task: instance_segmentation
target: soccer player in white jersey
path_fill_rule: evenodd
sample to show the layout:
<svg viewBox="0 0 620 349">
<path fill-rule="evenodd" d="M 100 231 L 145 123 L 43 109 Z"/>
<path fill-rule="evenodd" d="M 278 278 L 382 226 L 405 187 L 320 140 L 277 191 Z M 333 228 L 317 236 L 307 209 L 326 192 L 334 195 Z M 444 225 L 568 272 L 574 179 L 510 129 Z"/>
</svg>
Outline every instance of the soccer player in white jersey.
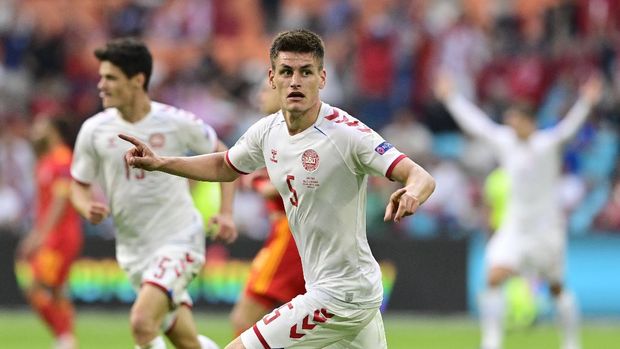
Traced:
<svg viewBox="0 0 620 349">
<path fill-rule="evenodd" d="M 387 348 L 386 340 L 379 308 L 383 294 L 380 268 L 371 253 L 366 236 L 366 187 L 368 175 L 386 176 L 405 185 L 392 194 L 386 209 L 385 219 L 399 221 L 405 216 L 413 214 L 434 190 L 434 180 L 427 172 L 358 120 L 340 109 L 321 102 L 318 91 L 326 84 L 326 74 L 323 65 L 324 47 L 321 38 L 309 31 L 301 29 L 280 33 L 273 41 L 270 52 L 271 65 L 269 76 L 270 86 L 278 91 L 282 110 L 255 123 L 228 152 L 191 157 L 173 157 L 159 156 L 145 143 L 129 135 L 119 135 L 136 146 L 125 154 L 129 167 L 161 171 L 199 180 L 228 181 L 266 166 L 270 178 L 283 199 L 289 224 L 300 253 L 307 292 L 299 296 L 268 314 L 230 343 L 226 349 L 303 348 Z"/>
<path fill-rule="evenodd" d="M 205 336 L 198 337 L 191 311 L 192 302 L 186 288 L 205 263 L 205 229 L 200 215 L 193 205 L 186 179 L 159 173 L 149 173 L 126 166 L 122 156 L 130 146 L 116 137 L 119 132 L 129 132 L 166 155 L 185 155 L 191 152 L 201 154 L 228 149 L 218 139 L 214 130 L 190 113 L 171 106 L 151 101 L 147 89 L 152 69 L 152 57 L 147 47 L 137 39 L 123 38 L 108 42 L 105 47 L 96 50 L 95 55 L 100 62 L 98 87 L 105 110 L 87 120 L 82 126 L 77 139 L 71 171 L 74 180 L 71 189 L 72 202 L 80 214 L 94 224 L 99 223 L 111 212 L 117 230 L 116 256 L 120 266 L 124 269 L 137 293 L 137 297 L 131 309 L 130 324 L 136 348 L 165 348 L 165 342 L 159 334 L 162 330 L 176 347 L 185 349 L 216 348 Z M 224 183 L 222 187 L 221 213 L 213 221 L 220 226 L 217 237 L 231 243 L 238 233 L 232 219 L 233 183 Z M 92 185 L 95 181 L 101 185 L 110 205 L 97 201 L 92 192 Z"/>
<path fill-rule="evenodd" d="M 602 82 L 598 76 L 591 77 L 581 89 L 581 96 L 566 116 L 553 128 L 538 131 L 534 113 L 525 106 L 516 105 L 508 109 L 504 115 L 506 125 L 500 125 L 493 122 L 478 108 L 455 91 L 451 80 L 444 72 L 437 80 L 435 87 L 436 95 L 445 105 L 460 127 L 468 133 L 487 142 L 494 150 L 501 167 L 506 171 L 510 184 L 510 190 L 505 217 L 487 245 L 485 260 L 486 276 L 486 290 L 480 295 L 481 344 L 483 349 L 498 349 L 502 347 L 504 302 L 501 284 L 511 276 L 527 270 L 536 272 L 549 283 L 551 293 L 555 300 L 559 323 L 562 333 L 562 349 L 580 349 L 579 328 L 579 312 L 574 296 L 563 287 L 566 240 L 565 222 L 556 191 L 561 172 L 562 146 L 575 134 L 586 119 L 591 107 L 600 99 Z"/>
</svg>

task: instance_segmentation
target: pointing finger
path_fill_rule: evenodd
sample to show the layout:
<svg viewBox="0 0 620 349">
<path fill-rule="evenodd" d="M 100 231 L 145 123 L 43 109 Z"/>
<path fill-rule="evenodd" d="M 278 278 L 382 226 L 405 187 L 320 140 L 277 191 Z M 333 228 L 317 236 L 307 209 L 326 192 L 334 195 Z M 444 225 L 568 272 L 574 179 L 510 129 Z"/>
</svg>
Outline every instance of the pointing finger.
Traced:
<svg viewBox="0 0 620 349">
<path fill-rule="evenodd" d="M 143 143 L 136 138 L 128 135 L 122 134 L 118 134 L 118 137 L 126 141 L 131 143 L 135 146 L 137 147 L 141 145 Z"/>
</svg>

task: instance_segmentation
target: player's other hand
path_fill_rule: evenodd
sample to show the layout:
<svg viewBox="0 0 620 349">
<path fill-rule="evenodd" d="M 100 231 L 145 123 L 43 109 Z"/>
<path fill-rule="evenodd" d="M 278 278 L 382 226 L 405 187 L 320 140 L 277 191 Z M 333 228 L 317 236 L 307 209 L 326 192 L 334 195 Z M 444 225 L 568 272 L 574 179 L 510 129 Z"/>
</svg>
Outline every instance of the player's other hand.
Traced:
<svg viewBox="0 0 620 349">
<path fill-rule="evenodd" d="M 43 242 L 41 234 L 35 230 L 31 230 L 26 236 L 19 244 L 17 250 L 17 255 L 19 259 L 26 260 L 30 258 L 39 248 Z"/>
<path fill-rule="evenodd" d="M 454 82 L 452 78 L 450 77 L 448 72 L 443 70 L 438 72 L 435 78 L 433 86 L 433 91 L 437 99 L 443 102 L 447 100 L 455 91 Z"/>
<path fill-rule="evenodd" d="M 101 223 L 109 215 L 110 211 L 107 205 L 103 203 L 94 201 L 89 204 L 86 210 L 84 216 L 88 221 L 95 225 Z"/>
<path fill-rule="evenodd" d="M 150 171 L 155 170 L 160 167 L 161 160 L 146 144 L 134 137 L 123 134 L 118 134 L 118 137 L 134 145 L 134 147 L 128 150 L 124 155 L 125 162 L 128 166 L 143 169 Z"/>
<path fill-rule="evenodd" d="M 591 76 L 588 79 L 581 87 L 580 92 L 583 98 L 587 100 L 591 105 L 598 103 L 602 95 L 603 87 L 603 79 L 599 73 L 596 73 Z"/>
<path fill-rule="evenodd" d="M 207 227 L 207 231 L 217 230 L 213 236 L 215 240 L 220 241 L 227 243 L 233 243 L 237 238 L 238 234 L 236 226 L 233 219 L 232 215 L 228 214 L 219 214 L 212 217 L 209 221 Z"/>
<path fill-rule="evenodd" d="M 398 223 L 403 217 L 411 215 L 415 212 L 420 205 L 419 199 L 408 193 L 406 188 L 400 188 L 391 195 L 390 199 L 385 211 L 384 221 L 388 221 L 393 220 Z"/>
</svg>

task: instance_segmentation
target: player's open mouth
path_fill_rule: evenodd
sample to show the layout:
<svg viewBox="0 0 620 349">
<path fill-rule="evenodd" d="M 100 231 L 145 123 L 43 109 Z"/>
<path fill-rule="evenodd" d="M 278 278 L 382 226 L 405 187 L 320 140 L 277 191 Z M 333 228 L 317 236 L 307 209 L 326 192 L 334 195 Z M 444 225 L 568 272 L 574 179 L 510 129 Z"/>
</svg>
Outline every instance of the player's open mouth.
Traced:
<svg viewBox="0 0 620 349">
<path fill-rule="evenodd" d="M 303 93 L 299 92 L 292 92 L 286 97 L 289 99 L 300 99 L 305 97 L 305 95 Z"/>
</svg>

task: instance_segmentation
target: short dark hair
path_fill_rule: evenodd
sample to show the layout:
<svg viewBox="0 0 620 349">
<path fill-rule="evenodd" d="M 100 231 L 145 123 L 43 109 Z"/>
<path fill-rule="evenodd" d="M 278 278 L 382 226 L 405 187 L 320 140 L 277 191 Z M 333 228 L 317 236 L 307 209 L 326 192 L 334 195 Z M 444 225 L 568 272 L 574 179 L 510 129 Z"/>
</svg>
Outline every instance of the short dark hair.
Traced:
<svg viewBox="0 0 620 349">
<path fill-rule="evenodd" d="M 152 56 L 148 48 L 143 42 L 136 38 L 127 37 L 129 38 L 121 38 L 112 40 L 106 43 L 105 47 L 99 48 L 94 51 L 94 54 L 99 61 L 108 61 L 118 67 L 126 76 L 130 78 L 140 73 L 144 73 L 145 79 L 143 86 L 144 91 L 148 91 L 148 86 L 152 72 Z"/>
<path fill-rule="evenodd" d="M 73 149 L 75 142 L 77 136 L 76 131 L 75 122 L 73 122 L 66 116 L 58 116 L 50 118 L 50 124 L 58 133 L 65 144 Z"/>
<path fill-rule="evenodd" d="M 280 52 L 312 53 L 314 57 L 319 60 L 319 69 L 323 68 L 324 53 L 325 51 L 322 39 L 315 33 L 305 29 L 297 29 L 279 33 L 272 42 L 270 50 L 270 59 L 272 68 L 275 68 L 275 60 Z"/>
</svg>

